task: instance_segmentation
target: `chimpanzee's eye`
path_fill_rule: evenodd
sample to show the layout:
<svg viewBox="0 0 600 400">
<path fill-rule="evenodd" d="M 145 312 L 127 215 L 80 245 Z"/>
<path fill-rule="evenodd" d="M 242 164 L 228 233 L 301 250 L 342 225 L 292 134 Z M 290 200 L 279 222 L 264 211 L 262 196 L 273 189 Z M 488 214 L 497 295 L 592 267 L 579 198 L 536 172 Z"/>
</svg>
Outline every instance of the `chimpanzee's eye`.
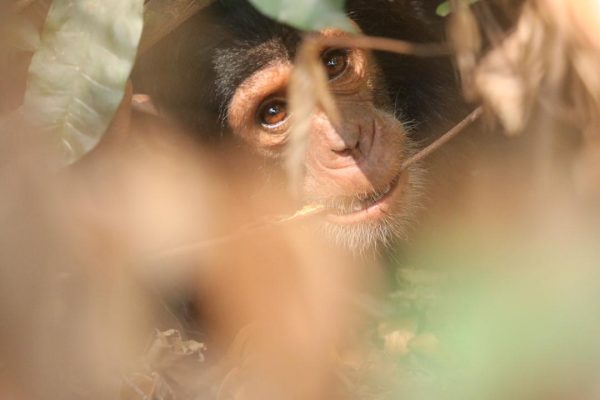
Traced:
<svg viewBox="0 0 600 400">
<path fill-rule="evenodd" d="M 287 104 L 285 100 L 281 99 L 269 99 L 261 105 L 258 111 L 258 119 L 261 125 L 267 128 L 273 128 L 277 127 L 282 124 L 286 120 L 288 115 L 287 110 Z"/>
<path fill-rule="evenodd" d="M 325 51 L 321 57 L 324 65 L 326 69 L 329 79 L 332 80 L 342 75 L 346 70 L 348 66 L 348 49 L 331 49 L 326 51 Z"/>
</svg>

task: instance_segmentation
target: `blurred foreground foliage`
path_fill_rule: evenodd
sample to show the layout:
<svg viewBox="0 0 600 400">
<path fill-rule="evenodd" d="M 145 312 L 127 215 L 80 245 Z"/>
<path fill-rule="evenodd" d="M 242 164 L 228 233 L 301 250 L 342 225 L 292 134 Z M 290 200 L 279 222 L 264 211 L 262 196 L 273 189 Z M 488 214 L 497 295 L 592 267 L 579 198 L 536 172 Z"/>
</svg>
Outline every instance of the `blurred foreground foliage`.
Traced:
<svg viewBox="0 0 600 400">
<path fill-rule="evenodd" d="M 293 0 L 250 0 L 260 11 L 277 20 L 303 30 L 312 30 L 316 31 L 330 27 L 335 27 L 343 29 L 347 31 L 355 31 L 354 27 L 346 15 L 344 7 L 346 0 L 330 0 L 306 1 L 300 2 Z"/>
<path fill-rule="evenodd" d="M 143 0 L 54 0 L 50 6 L 41 37 L 41 44 L 34 54 L 29 69 L 28 85 L 23 107 L 28 122 L 42 133 L 51 137 L 64 154 L 65 162 L 71 163 L 95 147 L 107 129 L 117 108 L 123 97 L 126 82 L 133 66 L 142 29 Z"/>
<path fill-rule="evenodd" d="M 518 233 L 508 231 L 504 235 L 492 234 L 486 229 L 467 230 L 449 226 L 420 245 L 410 261 L 398 270 L 398 290 L 390 295 L 390 311 L 380 329 L 382 345 L 392 361 L 396 375 L 386 377 L 396 385 L 389 398 L 429 399 L 433 398 L 454 399 L 547 399 L 596 398 L 600 393 L 597 383 L 600 355 L 597 339 L 600 329 L 600 295 L 597 287 L 600 277 L 600 252 L 595 244 L 600 236 L 597 228 L 563 242 L 557 242 L 545 234 L 520 239 Z"/>
<path fill-rule="evenodd" d="M 2 21 L 0 48 L 7 56 L 11 54 L 33 52 L 28 68 L 27 84 L 22 107 L 11 115 L 2 118 L 21 118 L 42 135 L 53 151 L 60 154 L 60 164 L 72 163 L 95 147 L 107 130 L 117 108 L 123 98 L 126 83 L 134 63 L 142 30 L 143 0 L 56 0 L 52 1 L 40 0 L 28 6 L 36 11 L 34 17 L 18 14 L 18 2 L 12 9 L 10 4 L 6 6 L 9 10 L 0 17 Z M 36 24 L 42 25 L 41 30 Z"/>
<path fill-rule="evenodd" d="M 352 291 L 345 281 L 354 261 L 324 253 L 305 230 L 286 229 L 262 236 L 257 234 L 230 247 L 208 250 L 195 260 L 202 268 L 200 278 L 179 266 L 160 273 L 148 266 L 148 252 L 195 238 L 209 238 L 276 208 L 280 193 L 252 197 L 244 189 L 229 194 L 222 186 L 251 178 L 218 174 L 209 156 L 185 142 L 182 150 L 166 139 L 153 137 L 145 126 L 143 141 L 113 151 L 103 160 L 84 158 L 81 164 L 56 174 L 49 171 L 39 144 L 15 120 L 5 120 L 2 129 L 0 185 L 0 390 L 18 399 L 121 398 L 127 399 L 254 398 L 273 383 L 251 369 L 258 364 L 284 381 L 289 392 L 315 394 L 307 383 L 320 382 L 331 388 L 345 387 L 344 398 L 377 399 L 599 399 L 600 271 L 598 203 L 586 195 L 598 190 L 598 56 L 598 12 L 585 12 L 592 3 L 527 1 L 514 32 L 486 54 L 480 49 L 485 29 L 472 29 L 477 18 L 466 7 L 451 14 L 450 40 L 456 41 L 466 90 L 483 102 L 509 133 L 521 132 L 537 139 L 520 154 L 550 168 L 520 163 L 516 154 L 501 154 L 496 173 L 484 176 L 485 190 L 469 192 L 471 202 L 463 204 L 460 217 L 434 224 L 434 233 L 421 237 L 392 262 L 391 292 L 376 298 Z M 40 37 L 37 26 L 18 13 L 2 15 L 0 46 L 4 54 L 35 51 L 24 108 L 47 134 L 64 140 L 76 158 L 92 148 L 106 130 L 121 99 L 141 30 L 141 1 L 55 0 Z M 162 331 L 147 320 L 167 308 L 158 294 L 164 286 L 181 296 L 181 285 L 198 282 L 224 328 L 211 333 L 231 333 L 228 323 L 243 314 L 267 316 L 268 329 L 246 326 L 211 346 L 188 338 L 185 325 L 172 317 Z M 348 28 L 341 1 L 253 1 L 263 12 L 300 28 L 315 29 L 331 24 Z M 548 152 L 548 141 L 564 138 L 565 132 L 579 138 L 574 167 Z M 343 321 L 339 293 L 351 298 L 361 322 L 355 325 Z M 522 213 L 504 214 L 495 206 L 515 207 L 523 197 L 529 201 Z M 350 345 L 337 337 L 338 330 L 360 339 Z M 236 170 L 255 171 L 263 167 L 239 162 Z M 532 171 L 534 185 L 521 180 Z M 483 164 L 493 164 L 492 157 L 482 154 Z M 240 160 L 228 152 L 220 160 Z M 542 123 L 531 117 L 541 108 Z M 480 212 L 484 223 L 472 224 Z"/>
</svg>

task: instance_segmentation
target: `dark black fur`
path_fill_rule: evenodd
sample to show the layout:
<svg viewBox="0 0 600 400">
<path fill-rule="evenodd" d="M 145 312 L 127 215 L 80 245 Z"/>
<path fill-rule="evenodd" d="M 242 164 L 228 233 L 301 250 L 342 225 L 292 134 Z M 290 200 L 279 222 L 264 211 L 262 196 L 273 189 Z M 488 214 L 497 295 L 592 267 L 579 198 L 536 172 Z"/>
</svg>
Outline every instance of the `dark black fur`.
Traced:
<svg viewBox="0 0 600 400">
<path fill-rule="evenodd" d="M 223 119 L 227 106 L 237 86 L 253 73 L 277 58 L 293 58 L 303 35 L 299 31 L 277 23 L 261 15 L 245 0 L 219 0 L 181 26 L 141 59 L 134 75 L 135 90 L 152 95 L 157 105 L 175 115 L 183 124 L 209 139 L 219 137 L 226 129 Z M 376 53 L 377 59 L 383 71 L 388 95 L 400 118 L 417 127 L 412 134 L 419 138 L 429 135 L 432 127 L 441 128 L 451 118 L 459 97 L 451 62 L 446 58 L 418 58 L 393 54 Z M 438 42 L 444 39 L 444 21 L 435 15 L 436 0 L 349 0 L 347 6 L 348 13 L 367 35 L 383 36 L 419 42 Z"/>
</svg>

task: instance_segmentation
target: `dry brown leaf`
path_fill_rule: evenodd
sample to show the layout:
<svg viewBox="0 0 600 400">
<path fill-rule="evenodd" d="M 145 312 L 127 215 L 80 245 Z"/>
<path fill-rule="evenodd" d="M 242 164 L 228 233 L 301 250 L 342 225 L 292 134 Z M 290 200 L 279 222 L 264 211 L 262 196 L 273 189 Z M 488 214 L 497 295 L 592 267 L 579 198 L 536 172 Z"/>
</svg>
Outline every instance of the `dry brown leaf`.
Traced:
<svg viewBox="0 0 600 400">
<path fill-rule="evenodd" d="M 464 95 L 469 99 L 473 99 L 475 95 L 473 80 L 473 75 L 477 62 L 478 56 L 481 50 L 481 36 L 478 23 L 470 8 L 464 2 L 457 0 L 451 2 L 453 10 L 449 18 L 448 25 L 448 36 L 454 50 L 457 64 L 462 81 Z"/>
<path fill-rule="evenodd" d="M 579 192 L 591 194 L 600 192 L 600 180 L 596 173 L 600 164 L 600 55 L 600 8 L 598 1 L 530 0 L 525 3 L 515 28 L 501 44 L 491 50 L 477 66 L 474 77 L 478 96 L 499 120 L 508 134 L 518 134 L 527 127 L 531 130 L 540 132 L 539 138 L 546 143 L 555 141 L 566 132 L 558 127 L 562 124 L 581 136 L 582 145 L 578 150 L 579 154 L 574 166 L 574 182 Z M 528 126 L 534 113 L 539 114 L 545 125 Z M 560 167 L 551 154 L 545 154 L 546 164 L 555 169 Z M 544 151 L 545 144 L 540 143 L 537 150 Z M 555 170 L 546 175 L 556 176 Z"/>
<path fill-rule="evenodd" d="M 590 21 L 600 21 L 600 12 L 588 13 L 592 7 L 590 1 L 572 2 L 559 0 L 545 1 L 532 0 L 525 4 L 516 28 L 499 47 L 493 49 L 481 62 L 476 71 L 475 79 L 479 95 L 500 120 L 509 134 L 517 133 L 523 130 L 533 108 L 542 102 L 551 107 L 551 113 L 556 112 L 561 115 L 570 115 L 581 126 L 594 122 L 600 112 L 600 76 L 597 72 L 600 68 L 600 46 L 595 46 L 599 24 L 587 25 Z M 573 105 L 573 100 L 579 104 Z"/>
<path fill-rule="evenodd" d="M 162 370 L 170 368 L 171 366 L 184 360 L 188 360 L 200 363 L 204 361 L 204 356 L 203 352 L 207 349 L 205 345 L 193 340 L 183 340 L 180 332 L 173 329 L 162 332 L 157 330 L 156 336 L 146 355 L 148 362 L 154 370 Z"/>
</svg>

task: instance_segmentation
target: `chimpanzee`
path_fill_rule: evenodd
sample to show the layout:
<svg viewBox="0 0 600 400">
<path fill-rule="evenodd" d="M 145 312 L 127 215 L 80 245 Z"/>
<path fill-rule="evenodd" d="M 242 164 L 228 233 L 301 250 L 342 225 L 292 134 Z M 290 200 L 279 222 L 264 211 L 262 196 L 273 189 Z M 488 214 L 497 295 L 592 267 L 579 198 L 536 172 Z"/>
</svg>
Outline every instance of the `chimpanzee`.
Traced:
<svg viewBox="0 0 600 400">
<path fill-rule="evenodd" d="M 415 151 L 416 143 L 449 126 L 454 117 L 463 111 L 450 58 L 423 58 L 345 48 L 323 49 L 321 57 L 343 121 L 342 125 L 335 127 L 323 111 L 314 113 L 305 163 L 304 200 L 307 204 L 321 204 L 329 208 L 323 226 L 339 242 L 352 248 L 371 249 L 403 235 L 413 212 L 419 190 L 421 172 L 418 165 L 400 173 L 401 162 Z M 136 91 L 149 94 L 158 109 L 209 143 L 233 137 L 270 160 L 280 160 L 290 129 L 286 92 L 294 58 L 304 33 L 269 19 L 258 12 L 245 0 L 218 0 L 163 39 L 139 61 L 134 77 Z M 438 0 L 349 0 L 346 7 L 349 16 L 365 34 L 395 38 L 416 42 L 439 42 L 444 40 L 444 20 L 435 14 Z M 344 35 L 342 31 L 327 28 L 321 35 Z"/>
</svg>

